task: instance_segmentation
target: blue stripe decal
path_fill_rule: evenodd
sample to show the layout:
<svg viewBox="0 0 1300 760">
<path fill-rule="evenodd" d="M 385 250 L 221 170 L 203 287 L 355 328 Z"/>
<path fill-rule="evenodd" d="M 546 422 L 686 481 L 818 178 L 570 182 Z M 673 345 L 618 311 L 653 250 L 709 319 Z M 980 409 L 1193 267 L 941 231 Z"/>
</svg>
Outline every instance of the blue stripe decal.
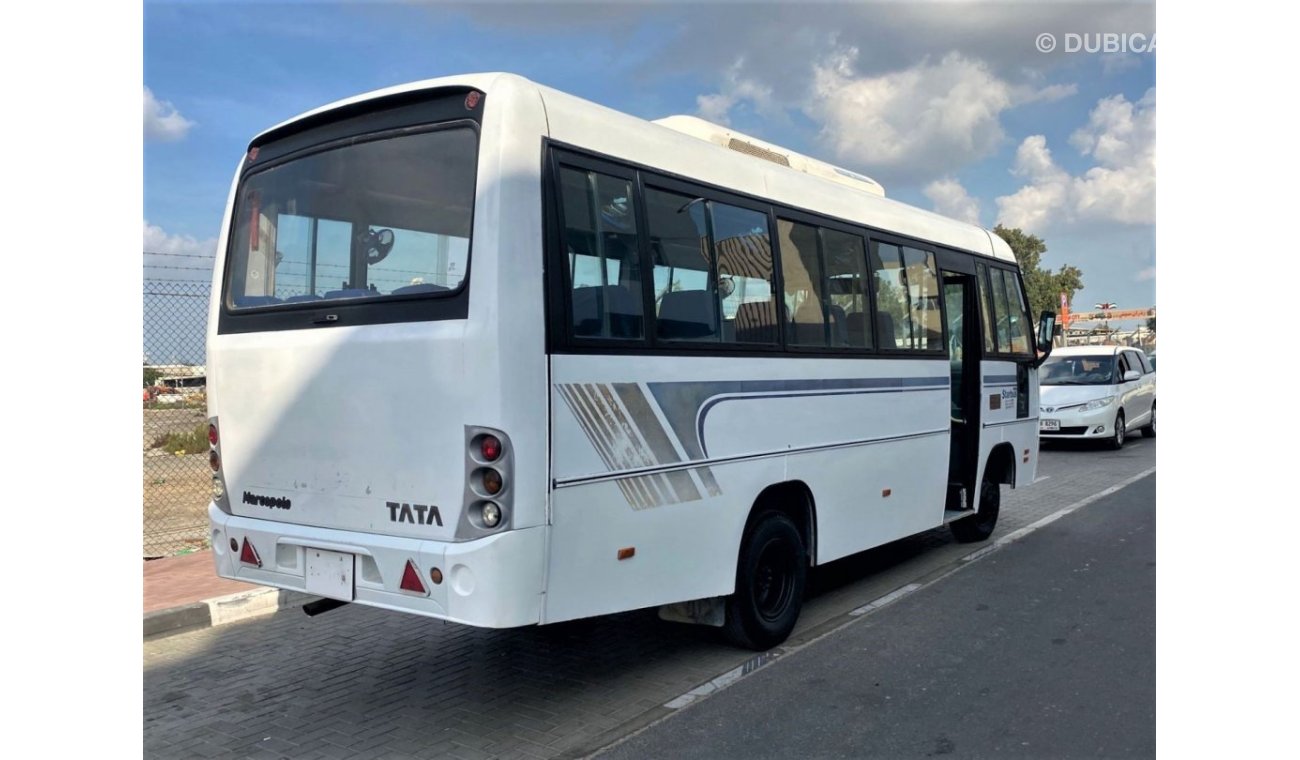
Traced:
<svg viewBox="0 0 1300 760">
<path fill-rule="evenodd" d="M 988 375 L 983 378 L 984 384 L 988 385 L 997 384 L 1017 384 L 1017 376 L 1013 374 L 1014 375 Z"/>
</svg>

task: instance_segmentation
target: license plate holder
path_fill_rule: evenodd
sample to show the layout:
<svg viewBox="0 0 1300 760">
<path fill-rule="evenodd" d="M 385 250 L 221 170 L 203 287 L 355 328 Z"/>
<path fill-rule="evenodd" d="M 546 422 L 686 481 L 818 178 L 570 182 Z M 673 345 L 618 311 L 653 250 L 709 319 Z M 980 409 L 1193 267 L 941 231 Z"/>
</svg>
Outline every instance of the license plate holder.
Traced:
<svg viewBox="0 0 1300 760">
<path fill-rule="evenodd" d="M 355 555 L 307 547 L 304 551 L 305 557 L 305 573 L 306 589 L 308 593 L 343 601 L 353 601 L 355 594 Z"/>
<path fill-rule="evenodd" d="M 1055 432 L 1060 430 L 1060 421 L 1056 419 L 1040 419 L 1040 431 Z"/>
</svg>

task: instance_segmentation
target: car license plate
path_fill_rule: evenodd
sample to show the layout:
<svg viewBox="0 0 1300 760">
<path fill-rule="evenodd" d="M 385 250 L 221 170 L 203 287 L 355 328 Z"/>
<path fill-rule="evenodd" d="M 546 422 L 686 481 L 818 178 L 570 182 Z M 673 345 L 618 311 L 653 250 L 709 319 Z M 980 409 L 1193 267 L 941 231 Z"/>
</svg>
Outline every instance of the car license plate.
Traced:
<svg viewBox="0 0 1300 760">
<path fill-rule="evenodd" d="M 310 548 L 305 548 L 306 589 L 308 593 L 345 601 L 352 601 L 354 597 L 354 583 L 355 555 Z"/>
<path fill-rule="evenodd" d="M 1059 431 L 1060 427 L 1060 421 L 1055 419 L 1040 419 L 1040 431 Z"/>
</svg>

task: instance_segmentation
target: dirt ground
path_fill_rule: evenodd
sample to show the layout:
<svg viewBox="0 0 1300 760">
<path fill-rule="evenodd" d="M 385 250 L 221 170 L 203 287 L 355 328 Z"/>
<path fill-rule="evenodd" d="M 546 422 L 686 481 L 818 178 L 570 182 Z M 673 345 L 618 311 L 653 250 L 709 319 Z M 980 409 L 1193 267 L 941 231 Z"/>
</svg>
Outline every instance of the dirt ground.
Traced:
<svg viewBox="0 0 1300 760">
<path fill-rule="evenodd" d="M 169 556 L 188 550 L 206 548 L 208 539 L 207 507 L 211 490 L 211 473 L 207 453 L 180 455 L 151 446 L 169 432 L 188 432 L 205 420 L 206 413 L 204 408 L 178 408 L 157 410 L 143 410 L 143 531 L 142 550 L 145 557 Z"/>
</svg>

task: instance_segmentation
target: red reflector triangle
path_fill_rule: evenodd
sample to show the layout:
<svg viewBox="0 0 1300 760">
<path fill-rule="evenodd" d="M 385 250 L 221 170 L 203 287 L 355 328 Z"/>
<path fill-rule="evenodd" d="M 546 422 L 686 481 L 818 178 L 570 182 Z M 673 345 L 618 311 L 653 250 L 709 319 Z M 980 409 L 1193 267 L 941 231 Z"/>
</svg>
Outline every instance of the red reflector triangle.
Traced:
<svg viewBox="0 0 1300 760">
<path fill-rule="evenodd" d="M 423 584 L 418 571 L 412 560 L 408 560 L 403 575 L 400 585 L 401 589 L 422 594 L 427 594 L 426 588 Z"/>
<path fill-rule="evenodd" d="M 250 541 L 245 537 L 240 555 L 240 561 L 246 564 L 254 565 L 260 568 L 262 565 L 262 561 Z"/>
</svg>

